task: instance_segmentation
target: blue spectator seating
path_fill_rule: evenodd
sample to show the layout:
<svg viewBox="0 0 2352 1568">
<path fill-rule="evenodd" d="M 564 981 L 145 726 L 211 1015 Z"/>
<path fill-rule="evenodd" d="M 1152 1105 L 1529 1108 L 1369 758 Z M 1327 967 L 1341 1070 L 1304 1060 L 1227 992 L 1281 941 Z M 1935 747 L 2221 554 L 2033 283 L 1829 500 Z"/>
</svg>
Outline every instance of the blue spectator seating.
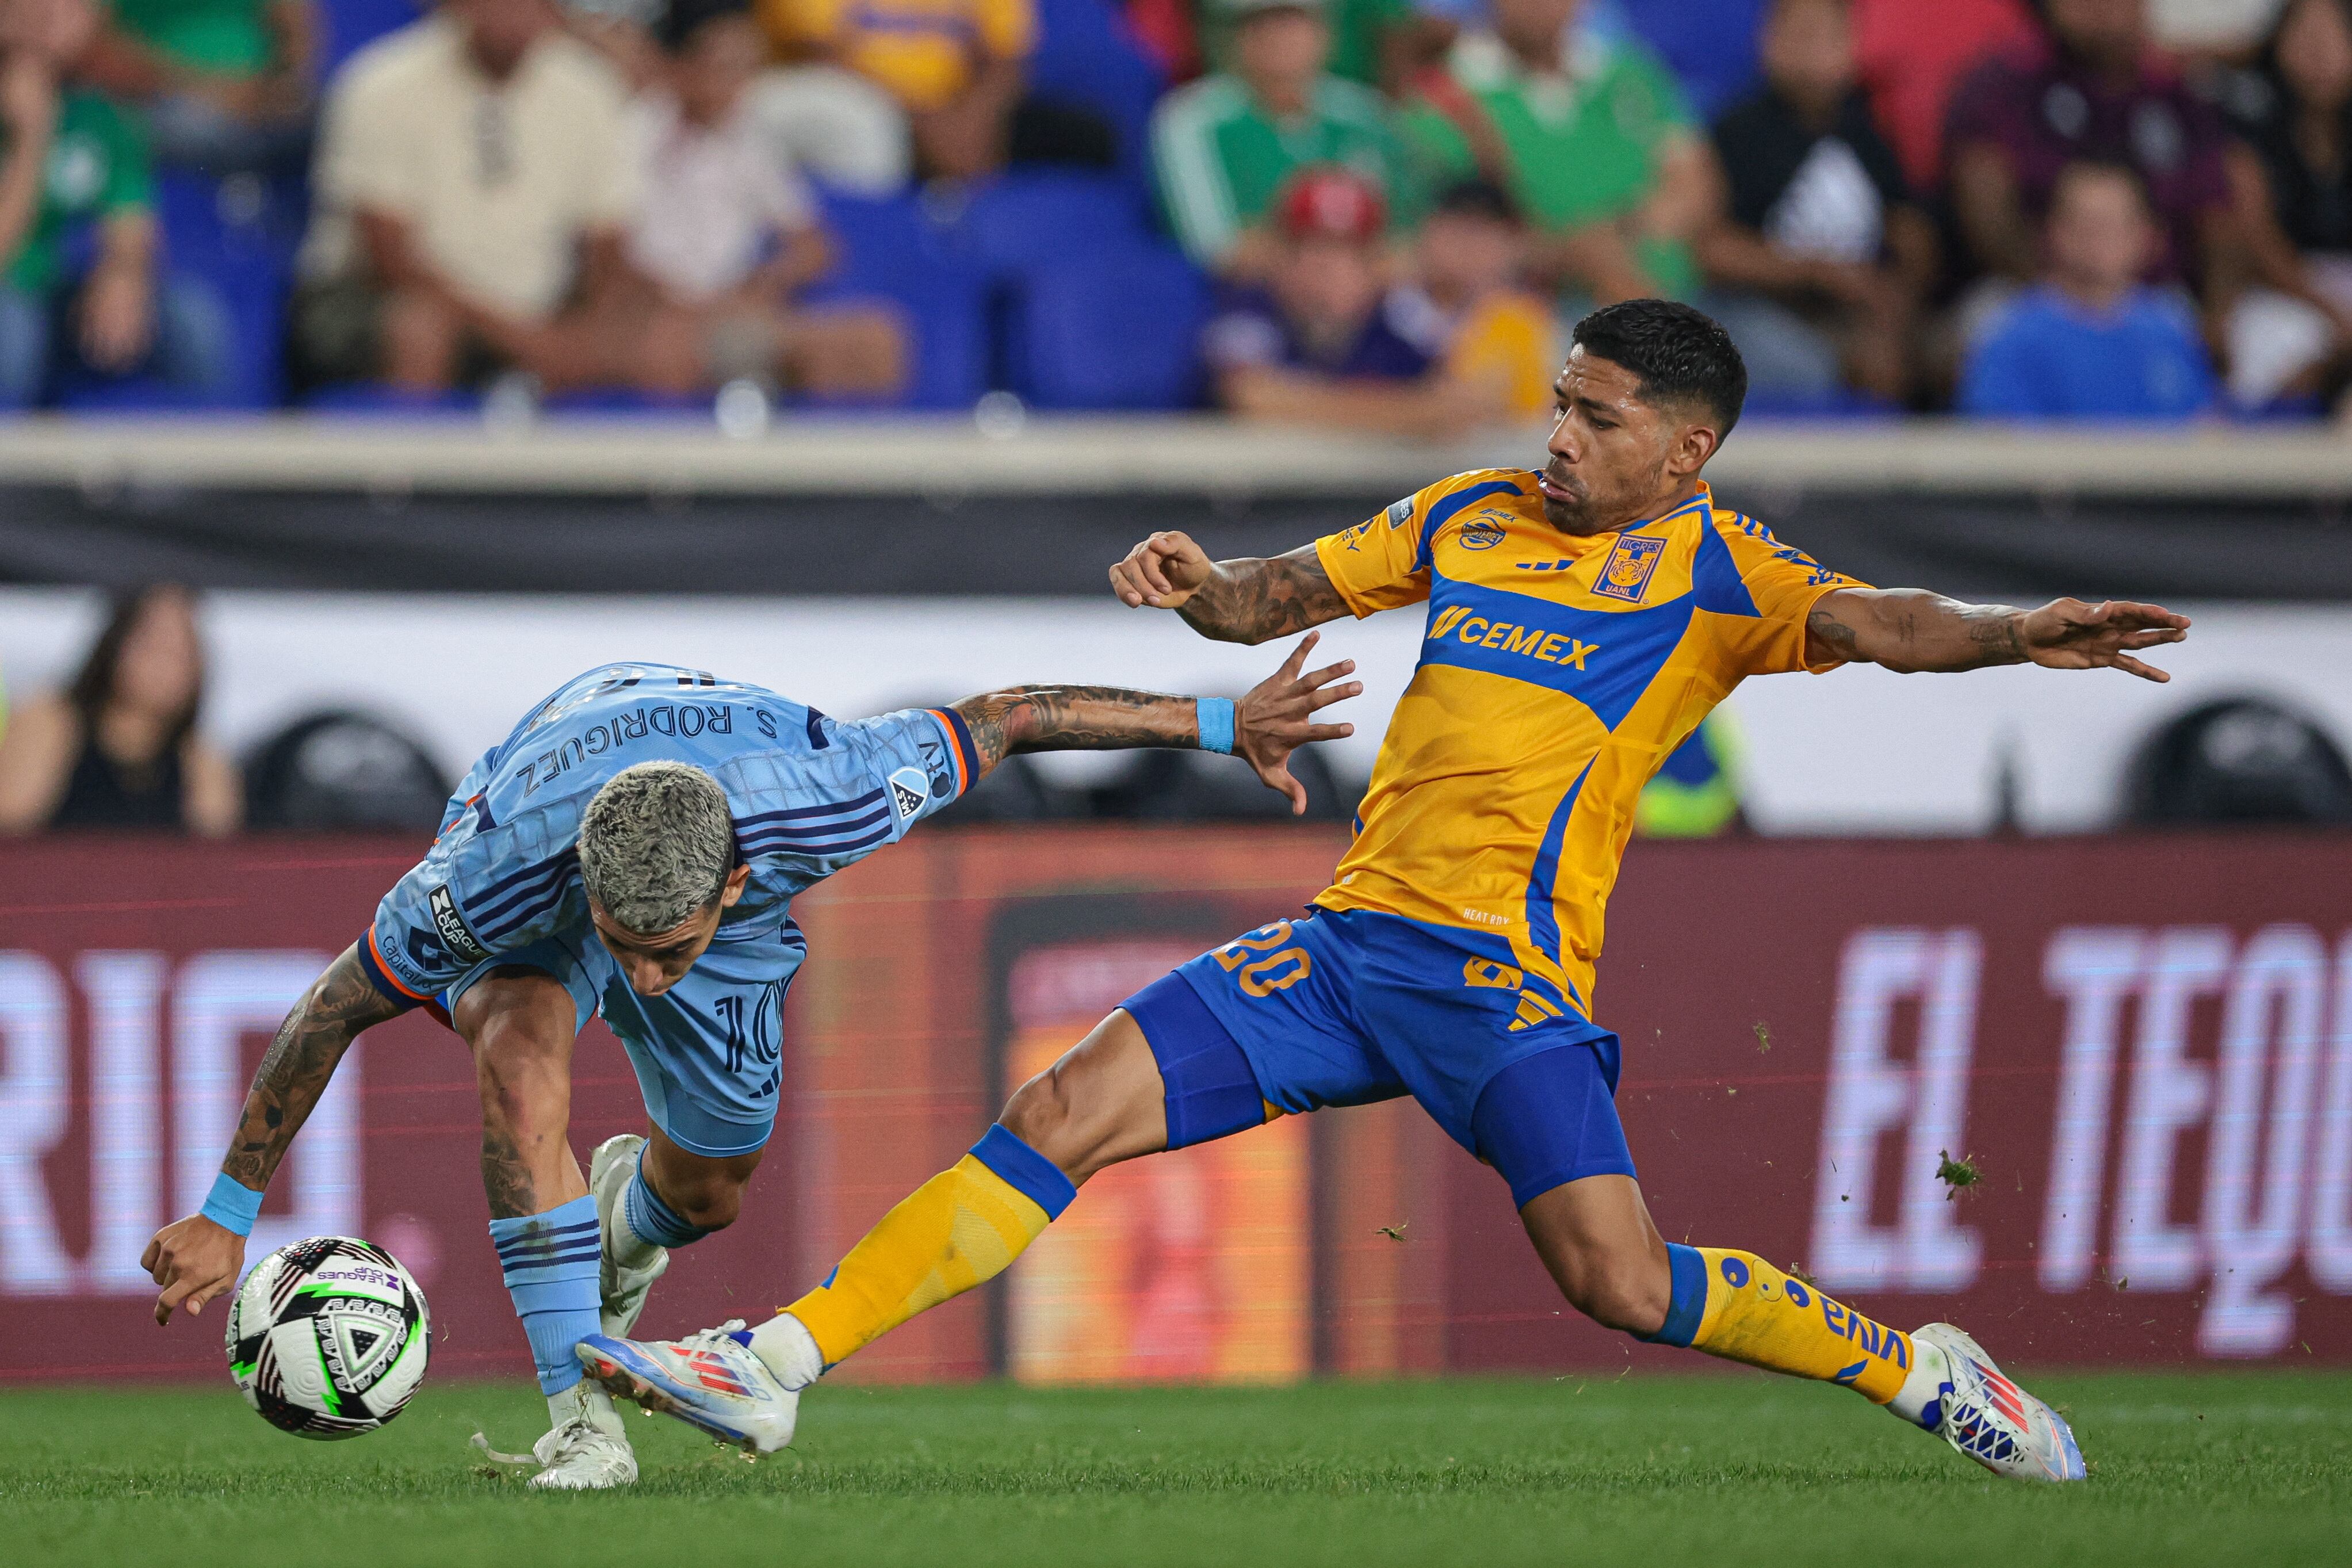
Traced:
<svg viewBox="0 0 2352 1568">
<path fill-rule="evenodd" d="M 1753 89 L 1759 79 L 1757 41 L 1768 0 L 1616 0 L 1631 27 L 1674 67 L 1701 119 L 1709 121 Z"/>
<path fill-rule="evenodd" d="M 1037 0 L 1038 40 L 1028 68 L 1030 91 L 1040 98 L 1092 110 L 1108 121 L 1117 134 L 1120 174 L 1147 203 L 1151 187 L 1148 126 L 1151 110 L 1167 85 L 1162 70 L 1136 39 L 1120 9 L 1109 0 Z"/>
<path fill-rule="evenodd" d="M 1041 267 L 1029 275 L 1027 288 L 1010 317 L 1014 387 L 1039 408 L 1160 410 L 1192 406 L 1201 400 L 1202 380 L 1197 342 L 1211 301 L 1208 280 L 1174 247 L 1155 242 L 1115 247 Z"/>
<path fill-rule="evenodd" d="M 881 296 L 900 307 L 911 333 L 916 374 L 904 405 L 919 408 L 969 408 L 988 387 L 989 369 L 986 315 L 988 279 L 985 270 L 957 252 L 950 233 L 927 212 L 921 196 L 868 199 L 825 192 L 823 207 L 841 256 L 833 274 L 806 295 L 811 303 Z"/>
</svg>

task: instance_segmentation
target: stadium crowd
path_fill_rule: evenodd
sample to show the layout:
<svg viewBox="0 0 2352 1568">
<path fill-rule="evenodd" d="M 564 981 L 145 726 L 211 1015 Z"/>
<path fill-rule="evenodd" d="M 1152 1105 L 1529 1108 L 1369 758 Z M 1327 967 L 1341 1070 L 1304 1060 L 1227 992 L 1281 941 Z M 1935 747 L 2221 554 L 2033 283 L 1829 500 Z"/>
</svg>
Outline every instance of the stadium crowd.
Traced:
<svg viewBox="0 0 2352 1568">
<path fill-rule="evenodd" d="M 1723 320 L 1747 353 L 1759 410 L 1852 415 L 1948 409 L 1998 418 L 2322 417 L 2352 383 L 2352 0 L 443 0 L 421 16 L 411 0 L 0 0 L 0 405 L 92 409 L 302 406 L 389 411 L 467 407 L 487 391 L 606 411 L 694 406 L 733 382 L 797 403 L 962 408 L 994 388 L 1042 407 L 1223 408 L 1237 416 L 1442 437 L 1541 409 L 1566 322 L 1594 303 L 1653 293 L 1696 300 Z"/>
</svg>

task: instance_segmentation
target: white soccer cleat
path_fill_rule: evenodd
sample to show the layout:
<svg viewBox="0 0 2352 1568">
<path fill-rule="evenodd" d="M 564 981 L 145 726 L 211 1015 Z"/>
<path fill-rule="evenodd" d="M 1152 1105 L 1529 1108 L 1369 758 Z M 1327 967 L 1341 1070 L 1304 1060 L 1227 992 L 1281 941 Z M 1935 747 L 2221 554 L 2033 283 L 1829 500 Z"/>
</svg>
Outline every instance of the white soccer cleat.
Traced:
<svg viewBox="0 0 2352 1568">
<path fill-rule="evenodd" d="M 583 1416 L 573 1419 L 542 1436 L 534 1446 L 533 1456 L 542 1468 L 526 1483 L 532 1488 L 550 1489 L 608 1489 L 635 1484 L 638 1475 L 637 1464 L 627 1442 Z"/>
<path fill-rule="evenodd" d="M 646 1410 L 674 1415 L 720 1441 L 764 1455 L 790 1444 L 796 1422 L 797 1392 L 787 1389 L 750 1347 L 750 1336 L 740 1319 L 720 1326 L 675 1342 L 638 1342 L 600 1333 L 579 1342 L 574 1352 L 588 1375 L 616 1397 L 633 1400 Z"/>
<path fill-rule="evenodd" d="M 590 1186 L 595 1199 L 603 1247 L 600 1272 L 601 1323 L 604 1333 L 618 1337 L 629 1335 L 640 1317 L 651 1288 L 668 1268 L 668 1249 L 656 1248 L 652 1263 L 637 1268 L 624 1268 L 615 1259 L 612 1237 L 627 1225 L 622 1210 L 625 1193 L 634 1175 L 645 1139 L 637 1134 L 619 1134 L 602 1142 L 591 1156 Z"/>
<path fill-rule="evenodd" d="M 2019 1480 L 2057 1483 L 2086 1479 L 2087 1468 L 2068 1424 L 2044 1402 L 2027 1393 L 2006 1377 L 1977 1342 L 1958 1327 L 1938 1321 L 1913 1331 L 1913 1343 L 1931 1345 L 1945 1356 L 1948 1378 L 1920 1417 L 1921 1426 L 1945 1438 L 1956 1450 L 1996 1474 Z"/>
</svg>

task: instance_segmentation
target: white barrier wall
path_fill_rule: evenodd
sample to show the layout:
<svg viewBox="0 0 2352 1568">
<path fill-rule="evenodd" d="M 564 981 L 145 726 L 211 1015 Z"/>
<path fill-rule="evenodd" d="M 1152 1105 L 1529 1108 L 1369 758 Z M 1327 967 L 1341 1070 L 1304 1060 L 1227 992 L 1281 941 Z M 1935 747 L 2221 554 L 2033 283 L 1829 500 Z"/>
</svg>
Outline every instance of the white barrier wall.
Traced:
<svg viewBox="0 0 2352 1568">
<path fill-rule="evenodd" d="M 208 730 L 238 752 L 302 714 L 330 706 L 369 710 L 415 735 L 454 776 L 504 735 L 529 704 L 582 669 L 616 658 L 672 661 L 762 683 L 845 718 L 1022 681 L 1069 680 L 1235 694 L 1276 666 L 1283 650 L 1207 643 L 1170 615 L 1124 610 L 1110 600 L 602 597 L 316 595 L 218 592 L 205 604 L 212 672 Z M 2352 606 L 2182 605 L 2198 622 L 2188 644 L 2161 651 L 2176 679 L 2161 688 L 2117 674 L 2001 669 L 1963 677 L 1900 677 L 1872 668 L 1751 680 L 1730 701 L 1746 743 L 1749 816 L 1771 833 L 1968 833 L 1992 824 L 2007 773 L 2021 825 L 2035 832 L 2092 830 L 2115 819 L 2128 756 L 2142 739 L 2182 710 L 2224 696 L 2263 694 L 2300 708 L 2352 752 Z M 15 700 L 68 678 L 94 632 L 101 603 L 84 590 L 0 588 L 0 673 Z M 1405 611 L 1328 627 L 1317 658 L 1355 658 L 1368 691 L 1339 712 L 1359 732 L 1335 747 L 1343 772 L 1367 776 L 1382 727 L 1416 660 L 1423 617 Z M 1050 758 L 1075 783 L 1103 759 Z"/>
</svg>

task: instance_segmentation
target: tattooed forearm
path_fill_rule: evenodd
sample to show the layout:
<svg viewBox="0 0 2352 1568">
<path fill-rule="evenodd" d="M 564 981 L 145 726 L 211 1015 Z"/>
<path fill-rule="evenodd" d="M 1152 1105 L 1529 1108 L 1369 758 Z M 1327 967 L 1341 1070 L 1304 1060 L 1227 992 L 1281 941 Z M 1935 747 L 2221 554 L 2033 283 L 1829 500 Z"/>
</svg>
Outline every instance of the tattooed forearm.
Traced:
<svg viewBox="0 0 2352 1568">
<path fill-rule="evenodd" d="M 1816 607 L 1808 617 L 1808 629 L 1812 637 L 1829 649 L 1832 657 L 1850 661 L 1862 658 L 1857 634 L 1853 627 L 1843 623 L 1830 610 Z"/>
<path fill-rule="evenodd" d="M 1104 687 L 1041 685 L 1020 687 L 969 698 L 952 706 L 971 728 L 983 773 L 1010 753 L 1038 751 L 1131 749 L 1151 747 L 1191 748 L 1198 743 L 1196 699 Z"/>
<path fill-rule="evenodd" d="M 1179 607 L 1178 614 L 1202 634 L 1213 639 L 1254 644 L 1298 632 L 1344 615 L 1347 607 L 1324 570 L 1313 545 L 1271 559 L 1241 559 L 1219 563 L 1214 575 Z"/>
<path fill-rule="evenodd" d="M 395 1010 L 362 973 L 353 947 L 336 959 L 286 1017 L 255 1076 L 223 1172 L 242 1184 L 257 1191 L 264 1189 L 292 1140 L 329 1083 L 344 1051 L 363 1029 L 395 1016 Z"/>
<path fill-rule="evenodd" d="M 1950 672 L 2027 661 L 2021 612 L 2010 606 L 1964 604 L 1921 589 L 1843 590 L 1825 595 L 1809 614 L 1807 626 L 1816 654 L 1829 658 L 1873 662 L 1896 672 Z"/>
</svg>

